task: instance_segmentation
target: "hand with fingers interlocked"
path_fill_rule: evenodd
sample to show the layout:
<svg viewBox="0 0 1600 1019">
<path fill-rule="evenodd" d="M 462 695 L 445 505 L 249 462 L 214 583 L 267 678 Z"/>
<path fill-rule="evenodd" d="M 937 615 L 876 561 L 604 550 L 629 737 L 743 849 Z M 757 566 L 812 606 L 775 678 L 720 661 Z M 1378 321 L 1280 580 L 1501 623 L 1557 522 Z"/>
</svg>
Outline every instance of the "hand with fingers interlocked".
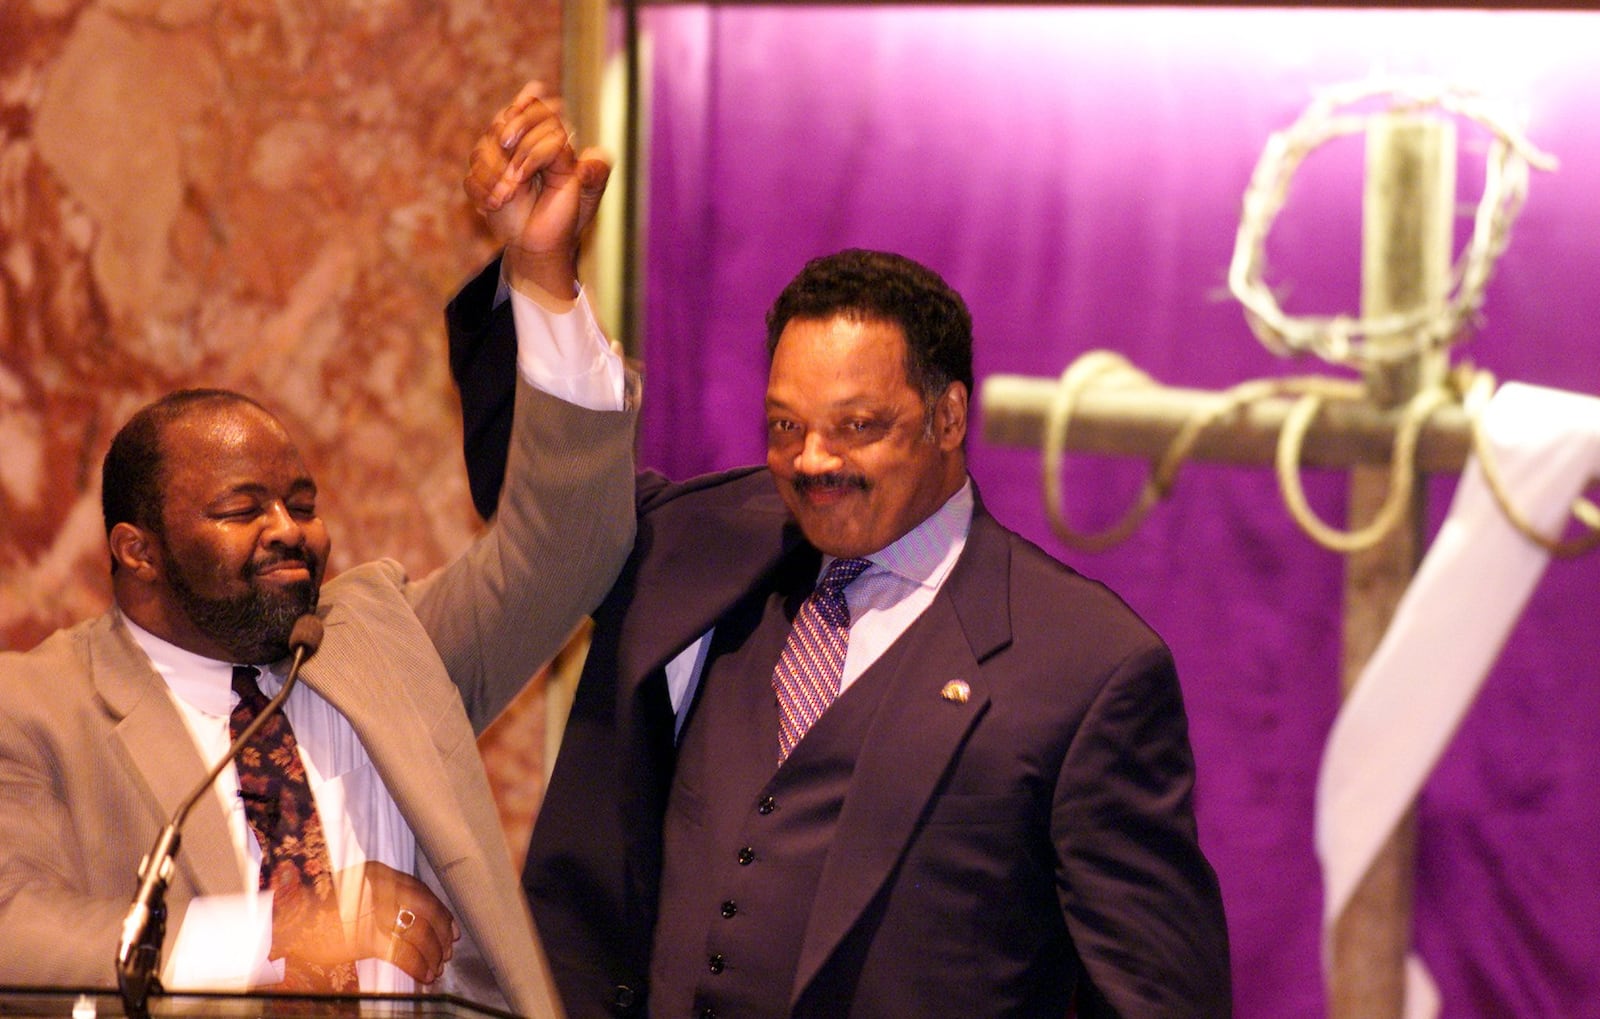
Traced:
<svg viewBox="0 0 1600 1019">
<path fill-rule="evenodd" d="M 594 217 L 612 167 L 599 148 L 574 151 L 572 132 L 561 117 L 561 100 L 547 95 L 541 83 L 531 81 L 493 120 L 473 147 L 464 188 L 505 250 L 505 270 L 511 286 L 520 288 L 529 283 L 562 300 L 576 296 L 578 241 Z"/>
</svg>

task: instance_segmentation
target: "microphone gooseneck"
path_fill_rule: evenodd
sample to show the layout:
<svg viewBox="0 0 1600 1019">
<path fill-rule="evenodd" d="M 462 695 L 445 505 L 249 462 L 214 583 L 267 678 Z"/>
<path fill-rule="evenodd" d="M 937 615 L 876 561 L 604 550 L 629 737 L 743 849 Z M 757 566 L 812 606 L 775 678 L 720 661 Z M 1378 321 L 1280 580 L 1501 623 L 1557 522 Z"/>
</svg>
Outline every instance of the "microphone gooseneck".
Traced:
<svg viewBox="0 0 1600 1019">
<path fill-rule="evenodd" d="M 302 663 L 318 650 L 325 632 L 322 619 L 308 613 L 297 618 L 291 629 L 289 644 L 293 656 L 283 686 L 245 730 L 232 742 L 227 751 L 181 803 L 140 864 L 139 885 L 124 922 L 116 959 L 118 983 L 127 1019 L 149 1019 L 147 1003 L 149 992 L 160 991 L 158 976 L 160 954 L 164 942 L 166 912 L 164 893 L 172 874 L 180 842 L 180 830 L 190 811 L 239 751 L 281 707 L 296 682 Z"/>
</svg>

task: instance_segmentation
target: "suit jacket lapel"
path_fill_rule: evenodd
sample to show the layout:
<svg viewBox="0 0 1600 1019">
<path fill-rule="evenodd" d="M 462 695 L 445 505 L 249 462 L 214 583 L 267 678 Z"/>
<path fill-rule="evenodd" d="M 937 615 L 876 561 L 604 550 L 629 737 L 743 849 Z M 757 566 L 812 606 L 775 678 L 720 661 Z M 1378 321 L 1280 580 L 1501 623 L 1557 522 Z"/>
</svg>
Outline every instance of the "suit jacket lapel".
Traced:
<svg viewBox="0 0 1600 1019">
<path fill-rule="evenodd" d="M 1010 641 L 1008 536 L 978 505 L 963 553 L 934 602 L 872 669 L 892 669 L 891 681 L 859 755 L 834 839 L 819 882 L 797 968 L 792 1001 L 796 1001 L 875 896 L 902 855 L 944 772 L 989 703 L 988 679 L 979 671 L 981 662 Z M 969 690 L 965 702 L 943 695 L 947 682 L 965 680 Z"/>
<path fill-rule="evenodd" d="M 660 529 L 661 548 L 684 551 L 679 556 L 643 556 L 619 641 L 618 675 L 630 689 L 649 677 L 713 626 L 718 618 L 762 581 L 791 552 L 807 546 L 763 473 L 763 494 L 744 502 L 720 507 L 710 513 L 680 514 L 650 524 Z M 690 530 L 702 532 L 700 538 L 683 533 Z M 704 534 L 716 535 L 716 540 L 705 541 Z"/>
<path fill-rule="evenodd" d="M 420 846 L 426 848 L 435 867 L 441 868 L 477 850 L 456 808 L 458 797 L 444 779 L 450 772 L 434 739 L 428 706 L 414 704 L 411 684 L 399 682 L 392 673 L 397 661 L 395 650 L 373 646 L 366 629 L 348 624 L 341 607 L 335 604 L 325 617 L 327 633 L 320 651 L 306 661 L 301 673 L 302 681 L 321 696 L 349 722 Z M 374 663 L 389 663 L 391 669 L 374 669 Z"/>
<path fill-rule="evenodd" d="M 157 826 L 164 826 L 207 773 L 207 766 L 195 750 L 193 739 L 165 689 L 166 685 L 132 637 L 111 612 L 94 635 L 92 646 L 94 683 L 112 711 L 122 717 L 113 732 L 148 792 L 151 813 L 159 818 Z M 235 894 L 245 892 L 227 819 L 213 790 L 202 793 L 183 825 L 176 862 L 198 894 Z"/>
</svg>

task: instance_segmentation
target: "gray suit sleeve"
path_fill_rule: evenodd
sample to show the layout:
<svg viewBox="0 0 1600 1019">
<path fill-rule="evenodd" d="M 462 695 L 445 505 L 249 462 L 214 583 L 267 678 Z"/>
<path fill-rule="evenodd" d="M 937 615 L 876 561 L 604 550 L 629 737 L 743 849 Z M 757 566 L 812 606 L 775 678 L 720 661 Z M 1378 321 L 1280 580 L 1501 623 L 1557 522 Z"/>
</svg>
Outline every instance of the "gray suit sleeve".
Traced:
<svg viewBox="0 0 1600 1019">
<path fill-rule="evenodd" d="M 635 412 L 589 411 L 546 394 L 518 379 L 506 481 L 492 524 L 467 553 L 445 568 L 408 589 L 408 597 L 460 691 L 475 729 L 481 732 L 539 669 L 550 660 L 609 589 L 630 549 L 635 527 L 632 447 Z"/>
</svg>

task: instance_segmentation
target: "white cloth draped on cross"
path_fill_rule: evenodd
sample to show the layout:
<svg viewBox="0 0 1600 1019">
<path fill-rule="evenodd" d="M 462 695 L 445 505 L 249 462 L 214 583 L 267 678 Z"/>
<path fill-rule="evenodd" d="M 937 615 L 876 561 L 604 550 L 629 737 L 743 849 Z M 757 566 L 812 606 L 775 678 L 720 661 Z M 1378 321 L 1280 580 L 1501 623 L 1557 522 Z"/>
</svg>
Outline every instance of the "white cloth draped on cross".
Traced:
<svg viewBox="0 0 1600 1019">
<path fill-rule="evenodd" d="M 1517 531 L 1497 505 L 1476 459 L 1469 463 L 1442 528 L 1336 720 L 1325 749 L 1316 805 L 1316 845 L 1324 876 L 1324 946 L 1378 852 L 1415 799 L 1466 712 L 1548 563 L 1550 553 Z M 1484 425 L 1507 492 L 1533 525 L 1545 534 L 1558 534 L 1575 499 L 1600 472 L 1600 398 L 1508 382 L 1488 404 Z M 1425 1019 L 1438 1013 L 1439 997 L 1419 960 L 1408 960 L 1406 1019 Z"/>
</svg>

